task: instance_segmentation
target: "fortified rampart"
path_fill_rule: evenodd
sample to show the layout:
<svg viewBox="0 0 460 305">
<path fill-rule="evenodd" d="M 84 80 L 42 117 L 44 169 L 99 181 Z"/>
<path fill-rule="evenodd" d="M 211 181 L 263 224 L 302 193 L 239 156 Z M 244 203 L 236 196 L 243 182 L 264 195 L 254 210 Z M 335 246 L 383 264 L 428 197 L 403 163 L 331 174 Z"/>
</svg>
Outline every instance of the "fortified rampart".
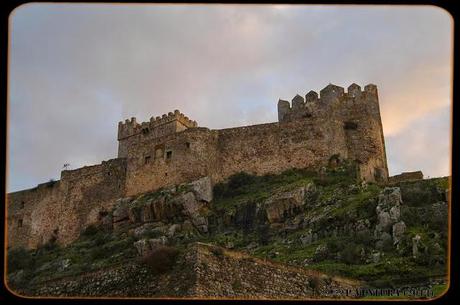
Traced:
<svg viewBox="0 0 460 305">
<path fill-rule="evenodd" d="M 135 195 L 209 176 L 214 184 L 240 171 L 260 175 L 270 173 L 278 173 L 291 168 L 305 168 L 318 169 L 340 159 L 350 159 L 358 162 L 361 179 L 368 181 L 385 182 L 388 178 L 383 131 L 380 115 L 377 89 L 376 85 L 366 85 L 363 91 L 356 83 L 349 86 L 346 92 L 343 88 L 330 84 L 320 91 L 319 95 L 312 90 L 303 97 L 297 94 L 290 102 L 282 100 L 278 102 L 278 122 L 217 130 L 201 127 L 177 110 L 161 117 L 151 118 L 149 122 L 137 123 L 135 118 L 118 123 L 118 158 L 97 165 L 61 173 L 61 180 L 32 189 L 8 194 L 8 236 L 9 246 L 35 247 L 53 237 L 65 244 L 77 238 L 81 230 L 109 210 L 117 198 Z"/>
</svg>

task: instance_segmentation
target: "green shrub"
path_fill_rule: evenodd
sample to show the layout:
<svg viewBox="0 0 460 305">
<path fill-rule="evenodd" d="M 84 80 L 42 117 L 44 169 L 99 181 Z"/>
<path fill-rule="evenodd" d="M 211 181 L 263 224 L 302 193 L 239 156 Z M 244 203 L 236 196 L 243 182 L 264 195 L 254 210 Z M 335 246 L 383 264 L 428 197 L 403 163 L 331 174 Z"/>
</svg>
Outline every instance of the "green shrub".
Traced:
<svg viewBox="0 0 460 305">
<path fill-rule="evenodd" d="M 101 231 L 99 231 L 99 232 L 92 236 L 91 240 L 92 239 L 95 246 L 101 246 L 105 244 L 111 240 L 111 234 L 108 234 Z"/>
<path fill-rule="evenodd" d="M 224 253 L 223 249 L 219 247 L 212 247 L 210 251 L 216 256 L 222 256 Z"/>
<path fill-rule="evenodd" d="M 93 247 L 95 248 L 91 249 L 90 255 L 91 259 L 96 260 L 102 259 L 107 257 L 107 256 L 111 254 L 107 251 L 102 247 Z"/>
<path fill-rule="evenodd" d="M 82 231 L 81 235 L 85 237 L 90 237 L 96 235 L 97 233 L 102 231 L 102 229 L 101 227 L 94 224 L 91 224 Z"/>
<path fill-rule="evenodd" d="M 19 248 L 15 248 L 8 250 L 7 257 L 7 263 L 8 273 L 15 272 L 22 269 L 26 269 L 33 268 L 34 262 L 35 264 L 35 259 L 31 252 L 21 247 Z"/>
<path fill-rule="evenodd" d="M 256 177 L 245 172 L 241 172 L 234 175 L 233 175 L 229 178 L 228 185 L 230 189 L 237 189 L 242 187 L 248 184 L 254 183 L 256 181 Z"/>
<path fill-rule="evenodd" d="M 155 274 L 160 274 L 165 272 L 171 269 L 176 259 L 179 252 L 176 248 L 168 246 L 159 246 L 154 250 L 150 251 L 142 257 L 141 262 L 149 268 L 149 270 Z"/>
<path fill-rule="evenodd" d="M 321 281 L 319 277 L 320 276 L 312 276 L 308 283 L 310 288 L 314 291 L 316 292 L 318 291 L 320 287 Z"/>
<path fill-rule="evenodd" d="M 350 243 L 340 252 L 343 262 L 344 262 L 348 264 L 357 264 L 361 263 L 360 260 L 360 247 L 354 243 Z"/>
</svg>

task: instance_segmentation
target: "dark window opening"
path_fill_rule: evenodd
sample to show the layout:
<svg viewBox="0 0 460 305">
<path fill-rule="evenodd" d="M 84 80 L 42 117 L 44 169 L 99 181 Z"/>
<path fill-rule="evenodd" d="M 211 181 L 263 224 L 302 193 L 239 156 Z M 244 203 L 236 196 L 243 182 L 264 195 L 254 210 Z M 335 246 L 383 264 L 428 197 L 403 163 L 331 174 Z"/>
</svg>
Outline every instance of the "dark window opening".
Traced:
<svg viewBox="0 0 460 305">
<path fill-rule="evenodd" d="M 186 142 L 186 146 L 189 150 L 190 146 L 190 142 Z"/>
<path fill-rule="evenodd" d="M 167 151 L 166 154 L 166 159 L 171 159 L 172 157 L 172 151 Z"/>
<path fill-rule="evenodd" d="M 107 175 L 110 176 L 111 176 L 111 172 L 108 172 Z"/>
<path fill-rule="evenodd" d="M 145 156 L 145 164 L 148 164 L 150 162 L 151 158 L 151 156 Z"/>
<path fill-rule="evenodd" d="M 25 207 L 25 203 L 23 200 L 20 204 L 20 209 L 23 209 Z"/>
<path fill-rule="evenodd" d="M 353 122 L 345 122 L 344 125 L 344 129 L 349 130 L 356 130 L 358 127 L 357 123 Z"/>
<path fill-rule="evenodd" d="M 18 227 L 22 227 L 23 225 L 23 219 L 18 219 Z"/>
<path fill-rule="evenodd" d="M 165 176 L 168 176 L 168 173 L 166 171 Z"/>
<path fill-rule="evenodd" d="M 143 128 L 142 131 L 143 134 L 145 135 L 149 133 L 149 128 Z"/>
</svg>

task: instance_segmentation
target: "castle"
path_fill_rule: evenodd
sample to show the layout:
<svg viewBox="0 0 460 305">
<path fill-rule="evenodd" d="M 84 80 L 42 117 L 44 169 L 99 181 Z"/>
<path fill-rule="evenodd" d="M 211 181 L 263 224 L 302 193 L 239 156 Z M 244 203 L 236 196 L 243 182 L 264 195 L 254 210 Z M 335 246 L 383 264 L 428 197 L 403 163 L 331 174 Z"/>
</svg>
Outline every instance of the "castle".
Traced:
<svg viewBox="0 0 460 305">
<path fill-rule="evenodd" d="M 131 196 L 195 180 L 205 176 L 210 177 L 213 184 L 224 180 L 231 175 L 243 171 L 253 174 L 279 173 L 290 168 L 305 168 L 318 169 L 340 159 L 348 159 L 357 161 L 360 179 L 367 181 L 387 182 L 388 174 L 383 132 L 379 108 L 377 86 L 370 84 L 365 86 L 363 90 L 356 84 L 349 85 L 347 92 L 341 87 L 330 84 L 318 93 L 311 91 L 304 97 L 297 95 L 290 102 L 283 100 L 278 101 L 278 122 L 217 130 L 201 127 L 177 110 L 161 117 L 151 118 L 149 122 L 138 123 L 135 118 L 118 123 L 118 157 L 97 165 L 62 171 L 60 180 L 41 184 L 34 188 L 7 194 L 8 247 L 34 248 L 53 238 L 64 245 L 76 239 L 83 228 L 99 220 L 101 215 L 112 207 L 116 199 Z"/>
</svg>

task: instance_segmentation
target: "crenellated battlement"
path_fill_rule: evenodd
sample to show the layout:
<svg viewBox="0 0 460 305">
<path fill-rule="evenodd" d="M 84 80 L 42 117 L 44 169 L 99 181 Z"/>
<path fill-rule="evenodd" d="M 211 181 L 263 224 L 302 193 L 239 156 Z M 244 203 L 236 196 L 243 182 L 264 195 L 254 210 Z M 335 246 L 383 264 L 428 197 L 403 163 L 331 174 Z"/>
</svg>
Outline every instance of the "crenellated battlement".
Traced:
<svg viewBox="0 0 460 305">
<path fill-rule="evenodd" d="M 371 84 L 366 85 L 363 91 L 360 86 L 353 82 L 347 89 L 347 91 L 342 87 L 333 84 L 329 84 L 318 93 L 312 90 L 307 93 L 304 98 L 298 94 L 292 99 L 291 103 L 288 101 L 280 99 L 278 102 L 278 118 L 279 122 L 283 122 L 290 121 L 294 119 L 304 118 L 312 116 L 318 108 L 322 108 L 335 102 L 336 101 L 346 99 L 377 99 L 377 88 L 375 85 Z"/>
<path fill-rule="evenodd" d="M 174 110 L 174 112 L 170 112 L 161 116 L 151 117 L 148 122 L 137 123 L 135 117 L 125 120 L 124 122 L 120 121 L 118 124 L 118 140 L 120 140 L 139 134 L 143 132 L 145 133 L 160 134 L 155 132 L 155 129 L 167 124 L 173 126 L 175 122 L 181 125 L 176 128 L 169 128 L 170 130 L 175 132 L 183 130 L 189 128 L 197 127 L 198 125 L 196 121 L 190 119 L 185 115 L 178 110 Z"/>
</svg>

